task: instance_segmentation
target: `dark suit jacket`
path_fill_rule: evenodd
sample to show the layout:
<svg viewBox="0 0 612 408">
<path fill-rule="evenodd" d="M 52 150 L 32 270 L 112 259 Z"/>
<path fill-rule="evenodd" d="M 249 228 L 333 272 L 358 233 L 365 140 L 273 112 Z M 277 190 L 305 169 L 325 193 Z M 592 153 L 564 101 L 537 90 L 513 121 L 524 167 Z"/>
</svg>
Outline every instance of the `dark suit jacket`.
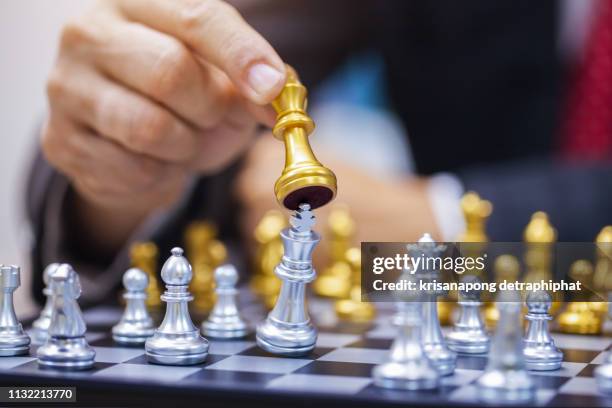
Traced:
<svg viewBox="0 0 612 408">
<path fill-rule="evenodd" d="M 313 88 L 349 56 L 360 50 L 375 49 L 386 61 L 387 89 L 393 107 L 405 122 L 418 171 L 423 174 L 451 171 L 458 175 L 467 189 L 473 189 L 494 203 L 495 210 L 488 224 L 492 240 L 518 241 L 531 213 L 541 209 L 549 212 L 561 240 L 591 241 L 603 225 L 612 223 L 612 168 L 610 163 L 563 162 L 556 159 L 558 127 L 564 92 L 564 73 L 557 44 L 559 3 L 552 0 L 426 0 L 371 1 L 271 0 L 234 0 L 248 21 L 274 45 L 285 60 L 297 68 L 307 86 Z M 36 239 L 32 252 L 33 268 L 38 273 L 58 255 L 94 270 L 117 269 L 105 279 L 119 280 L 120 271 L 128 265 L 125 250 L 113 260 L 99 259 L 78 249 L 78 240 L 62 229 L 61 201 L 70 193 L 67 182 L 38 156 L 34 165 L 28 195 L 28 208 Z M 186 201 L 169 216 L 133 238 L 154 239 L 164 253 L 179 241 L 186 222 L 197 217 L 212 218 L 221 226 L 222 238 L 230 240 L 237 235 L 234 222 L 238 208 L 226 187 L 238 168 L 238 164 L 222 173 L 199 181 Z M 35 279 L 34 294 L 40 295 L 41 281 Z M 92 301 L 105 296 L 104 289 Z"/>
</svg>

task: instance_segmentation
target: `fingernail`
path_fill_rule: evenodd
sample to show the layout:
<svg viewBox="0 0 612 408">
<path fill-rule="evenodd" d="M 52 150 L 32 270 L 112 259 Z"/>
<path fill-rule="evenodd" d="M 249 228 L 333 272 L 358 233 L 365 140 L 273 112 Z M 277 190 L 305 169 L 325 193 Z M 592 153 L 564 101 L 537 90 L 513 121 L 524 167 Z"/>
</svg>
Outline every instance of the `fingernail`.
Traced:
<svg viewBox="0 0 612 408">
<path fill-rule="evenodd" d="M 263 64 L 257 64 L 250 68 L 248 75 L 248 81 L 252 89 L 260 96 L 267 97 L 269 94 L 278 84 L 283 78 L 283 74 L 269 65 Z"/>
</svg>

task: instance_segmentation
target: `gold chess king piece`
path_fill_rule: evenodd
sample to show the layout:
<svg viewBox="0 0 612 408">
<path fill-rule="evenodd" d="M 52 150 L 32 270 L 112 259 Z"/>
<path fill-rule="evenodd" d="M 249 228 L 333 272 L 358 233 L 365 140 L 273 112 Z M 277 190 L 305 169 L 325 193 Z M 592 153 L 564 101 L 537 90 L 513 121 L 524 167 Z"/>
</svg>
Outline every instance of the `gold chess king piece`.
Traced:
<svg viewBox="0 0 612 408">
<path fill-rule="evenodd" d="M 313 292 L 320 296 L 340 299 L 348 297 L 351 290 L 351 279 L 352 271 L 350 266 L 347 262 L 346 255 L 347 251 L 351 246 L 353 238 L 355 234 L 355 222 L 351 216 L 347 206 L 343 205 L 335 205 L 332 209 L 328 218 L 328 227 L 330 247 L 330 266 L 324 269 L 312 284 Z"/>
<path fill-rule="evenodd" d="M 254 236 L 257 246 L 254 258 L 254 273 L 250 283 L 251 289 L 263 302 L 267 309 L 272 309 L 275 304 L 281 285 L 281 281 L 274 272 L 274 269 L 281 260 L 284 250 L 280 233 L 288 224 L 284 214 L 276 210 L 272 210 L 267 212 L 256 227 L 254 232 Z"/>
<path fill-rule="evenodd" d="M 147 274 L 149 283 L 146 289 L 146 305 L 150 308 L 159 308 L 161 305 L 161 292 L 157 275 L 158 253 L 158 249 L 155 243 L 151 242 L 139 242 L 132 244 L 130 250 L 130 254 L 131 266 L 142 270 Z"/>
<path fill-rule="evenodd" d="M 194 297 L 194 303 L 195 308 L 202 312 L 207 312 L 211 310 L 214 305 L 216 297 L 214 290 L 214 270 L 225 261 L 227 254 L 226 248 L 220 241 L 216 239 L 217 231 L 214 225 L 205 221 L 197 221 L 190 224 L 187 228 L 185 234 L 185 240 L 187 252 L 187 256 L 192 265 L 193 277 L 191 281 L 189 289 Z"/>
<path fill-rule="evenodd" d="M 330 202 L 335 196 L 337 191 L 337 182 L 334 173 L 319 162 L 316 158 L 310 146 L 308 138 L 314 129 L 314 121 L 306 114 L 307 98 L 307 90 L 300 82 L 296 73 L 293 68 L 287 65 L 287 78 L 286 83 L 282 91 L 272 104 L 277 113 L 276 123 L 272 131 L 274 136 L 285 143 L 285 166 L 280 177 L 276 182 L 274 188 L 277 201 L 285 208 L 296 211 L 301 203 L 308 203 L 313 210 Z"/>
<path fill-rule="evenodd" d="M 361 298 L 361 253 L 359 248 L 354 247 L 348 249 L 345 254 L 345 259 L 351 270 L 351 286 L 350 291 L 345 298 L 336 300 L 335 305 L 336 314 L 339 319 L 359 323 L 371 321 L 375 316 L 376 310 L 373 304 L 369 302 L 363 302 Z"/>
<path fill-rule="evenodd" d="M 586 297 L 587 290 L 582 293 L 577 291 L 577 297 L 572 301 L 567 303 L 566 309 L 560 313 L 557 319 L 557 324 L 558 330 L 565 333 L 582 334 L 600 334 L 602 330 L 602 321 L 601 316 L 590 308 L 590 303 Z M 590 261 L 584 260 L 577 260 L 571 265 L 569 273 L 570 278 L 581 283 L 581 287 L 586 288 L 591 287 L 593 276 L 593 267 Z"/>
<path fill-rule="evenodd" d="M 590 304 L 592 310 L 604 316 L 608 313 L 608 293 L 612 286 L 612 226 L 605 226 L 600 232 L 595 239 L 596 247 L 596 255 L 595 270 L 593 280 L 593 288 L 596 293 Z"/>
<path fill-rule="evenodd" d="M 509 282 L 513 282 L 518 280 L 520 273 L 520 265 L 518 259 L 514 256 L 507 253 L 496 258 L 493 267 L 493 274 L 497 286 L 505 280 Z M 485 303 L 484 314 L 485 324 L 488 329 L 494 329 L 496 326 L 499 319 L 499 311 L 493 300 L 491 300 Z"/>
<path fill-rule="evenodd" d="M 542 280 L 547 281 L 553 279 L 552 273 L 553 263 L 553 248 L 557 238 L 557 232 L 550 222 L 548 215 L 542 211 L 538 211 L 533 214 L 530 221 L 524 231 L 524 241 L 526 245 L 524 260 L 526 267 L 525 282 L 539 282 Z M 560 293 L 551 293 L 553 301 L 550 310 L 551 315 L 556 315 L 559 311 L 562 305 Z"/>
</svg>

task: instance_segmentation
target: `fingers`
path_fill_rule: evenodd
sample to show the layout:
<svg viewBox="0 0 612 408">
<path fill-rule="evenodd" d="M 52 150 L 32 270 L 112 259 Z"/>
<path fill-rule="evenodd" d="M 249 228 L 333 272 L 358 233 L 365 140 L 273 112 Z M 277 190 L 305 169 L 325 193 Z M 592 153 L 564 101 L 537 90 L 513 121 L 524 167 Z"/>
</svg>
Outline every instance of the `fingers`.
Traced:
<svg viewBox="0 0 612 408">
<path fill-rule="evenodd" d="M 178 1 L 156 0 L 116 1 L 117 8 L 128 19 L 166 33 L 182 41 L 202 59 L 211 62 L 227 74 L 241 94 L 257 104 L 266 104 L 279 94 L 285 82 L 285 68 L 283 62 L 268 42 L 242 19 L 237 11 L 231 6 L 219 0 L 182 0 Z"/>
<path fill-rule="evenodd" d="M 176 183 L 183 176 L 183 172 L 179 166 L 173 165 L 127 151 L 113 142 L 100 137 L 59 114 L 52 114 L 42 133 L 42 147 L 47 160 L 70 178 L 79 192 L 92 201 L 105 205 L 134 207 L 134 197 L 149 197 L 153 194 L 160 196 L 159 203 L 163 203 L 163 192 L 169 188 L 170 181 Z M 132 201 L 126 204 L 126 200 Z"/>
<path fill-rule="evenodd" d="M 202 173 L 208 173 L 220 170 L 227 165 L 249 147 L 256 133 L 256 123 L 252 118 L 245 104 L 236 103 L 231 105 L 230 109 L 223 121 L 218 124 L 215 128 L 203 131 L 200 140 L 200 151 L 205 151 L 206 154 L 198 155 L 193 162 L 193 169 Z"/>
<path fill-rule="evenodd" d="M 48 81 L 48 91 L 50 103 L 54 110 L 66 111 L 69 117 L 95 130 L 95 132 L 119 144 L 132 152 L 146 155 L 161 160 L 178 163 L 189 163 L 197 153 L 198 139 L 197 132 L 163 107 L 128 89 L 120 86 L 104 78 L 89 68 L 76 65 L 58 64 Z"/>
<path fill-rule="evenodd" d="M 91 59 L 94 65 L 105 74 L 117 82 L 146 96 L 161 104 L 184 120 L 200 128 L 213 127 L 223 115 L 228 103 L 230 81 L 219 69 L 206 62 L 200 64 L 183 43 L 167 35 L 142 25 L 118 20 L 101 20 L 99 29 L 92 29 L 87 19 L 79 24 L 74 24 L 63 35 L 83 37 L 82 31 L 89 32 L 90 39 L 80 49 L 87 49 L 85 58 Z"/>
</svg>

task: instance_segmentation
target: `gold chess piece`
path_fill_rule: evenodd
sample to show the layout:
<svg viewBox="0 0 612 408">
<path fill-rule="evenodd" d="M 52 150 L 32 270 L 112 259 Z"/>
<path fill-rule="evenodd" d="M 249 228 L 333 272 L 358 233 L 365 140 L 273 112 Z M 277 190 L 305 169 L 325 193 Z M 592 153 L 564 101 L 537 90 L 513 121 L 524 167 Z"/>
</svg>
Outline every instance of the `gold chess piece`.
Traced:
<svg viewBox="0 0 612 408">
<path fill-rule="evenodd" d="M 488 237 L 486 233 L 486 223 L 492 212 L 493 208 L 492 204 L 488 201 L 481 198 L 477 193 L 470 191 L 463 196 L 460 203 L 466 225 L 466 229 L 464 233 L 460 235 L 457 239 L 458 242 L 468 242 L 473 243 L 484 242 L 488 242 Z"/>
<path fill-rule="evenodd" d="M 285 143 L 285 166 L 280 177 L 276 182 L 274 188 L 277 201 L 283 206 L 291 210 L 297 210 L 300 204 L 307 203 L 314 209 L 325 205 L 335 197 L 337 190 L 337 182 L 336 177 L 332 171 L 321 164 L 316 158 L 308 141 L 308 136 L 314 131 L 314 121 L 306 114 L 307 100 L 307 91 L 292 67 L 287 66 L 287 79 L 284 88 L 272 104 L 277 113 L 276 123 L 272 131 L 274 136 Z"/>
<path fill-rule="evenodd" d="M 158 249 L 155 243 L 151 242 L 136 242 L 130 246 L 130 256 L 131 266 L 141 269 L 147 274 L 149 283 L 146 289 L 146 293 L 147 297 L 146 302 L 147 307 L 152 308 L 157 308 L 161 306 L 161 292 L 157 275 L 158 253 Z"/>
<path fill-rule="evenodd" d="M 287 225 L 286 217 L 280 211 L 272 210 L 267 212 L 256 227 L 254 232 L 254 236 L 258 246 L 254 258 L 254 273 L 250 283 L 251 289 L 263 302 L 268 309 L 272 309 L 275 304 L 281 285 L 281 280 L 274 274 L 274 269 L 283 256 L 284 250 L 280 234 Z"/>
<path fill-rule="evenodd" d="M 214 272 L 215 268 L 223 263 L 227 257 L 227 251 L 223 243 L 216 239 L 217 231 L 214 225 L 205 221 L 197 221 L 190 224 L 187 228 L 185 234 L 185 240 L 187 252 L 187 256 L 192 265 L 193 277 L 189 288 L 194 297 L 194 306 L 199 310 L 203 312 L 207 312 L 211 310 L 214 305 L 215 300 L 214 283 Z"/>
<path fill-rule="evenodd" d="M 320 296 L 339 299 L 348 297 L 351 288 L 351 268 L 348 264 L 346 258 L 346 254 L 351 245 L 355 232 L 355 222 L 348 211 L 348 207 L 343 205 L 335 205 L 328 218 L 328 225 L 330 248 L 330 266 L 324 269 L 314 282 L 312 286 L 314 293 Z"/>
<path fill-rule="evenodd" d="M 612 226 L 609 225 L 604 227 L 597 236 L 595 240 L 596 244 L 596 255 L 595 270 L 593 278 L 593 288 L 597 294 L 590 304 L 592 310 L 603 315 L 608 314 L 608 293 L 612 288 Z"/>
<path fill-rule="evenodd" d="M 518 259 L 514 256 L 507 253 L 496 258 L 493 267 L 493 274 L 498 287 L 504 280 L 512 282 L 518 280 L 520 273 L 520 265 Z M 484 312 L 484 317 L 485 323 L 488 329 L 494 329 L 499 319 L 499 311 L 496 307 L 494 301 L 489 301 L 485 303 Z"/>
<path fill-rule="evenodd" d="M 489 241 L 486 231 L 486 223 L 492 212 L 493 208 L 491 202 L 483 199 L 474 191 L 469 191 L 461 198 L 460 205 L 464 218 L 466 227 L 465 231 L 456 238 L 457 242 L 464 243 L 469 243 L 469 245 L 463 245 L 464 255 L 475 258 L 481 255 L 485 248 L 485 245 L 479 245 L 476 243 L 485 243 Z M 446 301 L 438 301 L 438 315 L 441 325 L 452 325 L 453 315 L 457 307 L 458 293 L 455 291 L 450 291 Z M 482 279 L 480 271 L 478 273 L 473 270 L 467 270 L 465 274 L 476 274 Z"/>
<path fill-rule="evenodd" d="M 530 221 L 524 231 L 524 241 L 526 245 L 525 255 L 524 259 L 526 268 L 524 282 L 539 282 L 542 280 L 547 281 L 552 279 L 553 246 L 557 239 L 557 232 L 550 222 L 548 215 L 542 211 L 538 211 L 533 214 Z M 555 316 L 562 306 L 560 297 L 560 293 L 551 293 L 553 300 L 550 313 Z"/>
<path fill-rule="evenodd" d="M 590 302 L 582 296 L 568 303 L 566 309 L 560 313 L 557 319 L 557 324 L 558 330 L 565 333 L 584 334 L 600 334 L 602 331 L 602 321 L 601 316 L 590 308 Z M 590 261 L 584 260 L 577 260 L 570 267 L 569 275 L 573 280 L 581 282 L 582 286 L 589 288 L 593 278 L 593 267 Z"/>
<path fill-rule="evenodd" d="M 349 265 L 351 272 L 351 287 L 350 291 L 346 297 L 335 301 L 335 312 L 339 319 L 354 322 L 368 322 L 372 320 L 376 314 L 376 310 L 373 304 L 369 302 L 363 302 L 361 299 L 361 253 L 359 248 L 354 247 L 348 249 L 345 254 L 346 264 Z"/>
</svg>

